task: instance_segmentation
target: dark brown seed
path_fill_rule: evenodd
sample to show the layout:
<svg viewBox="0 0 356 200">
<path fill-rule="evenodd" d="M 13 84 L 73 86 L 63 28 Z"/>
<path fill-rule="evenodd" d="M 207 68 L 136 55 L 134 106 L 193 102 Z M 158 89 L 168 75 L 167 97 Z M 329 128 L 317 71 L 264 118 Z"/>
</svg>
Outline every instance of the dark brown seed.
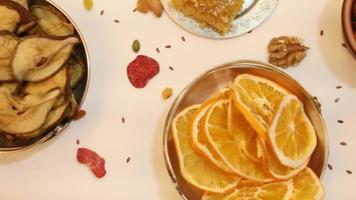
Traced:
<svg viewBox="0 0 356 200">
<path fill-rule="evenodd" d="M 116 23 L 120 23 L 120 21 L 116 19 L 114 19 L 115 24 Z"/>
<path fill-rule="evenodd" d="M 337 86 L 336 89 L 341 89 L 343 87 L 341 86 Z"/>
<path fill-rule="evenodd" d="M 330 164 L 328 164 L 328 166 L 329 170 L 333 170 L 333 166 Z"/>
<path fill-rule="evenodd" d="M 345 123 L 344 122 L 343 120 L 338 120 L 337 122 L 341 124 Z"/>
<path fill-rule="evenodd" d="M 340 100 L 340 98 L 336 98 L 335 101 L 335 103 L 338 103 Z"/>
<path fill-rule="evenodd" d="M 342 43 L 342 46 L 346 48 L 347 47 L 345 43 Z"/>
<path fill-rule="evenodd" d="M 349 174 L 352 174 L 352 171 L 348 170 L 345 171 Z"/>
<path fill-rule="evenodd" d="M 181 36 L 181 39 L 184 43 L 186 40 L 184 36 Z"/>
<path fill-rule="evenodd" d="M 324 31 L 322 29 L 320 32 L 321 37 L 322 36 L 324 35 Z"/>
<path fill-rule="evenodd" d="M 78 138 L 76 141 L 77 146 L 78 145 L 80 144 L 80 140 Z"/>
<path fill-rule="evenodd" d="M 137 8 L 136 8 L 132 11 L 135 12 L 137 11 Z"/>
<path fill-rule="evenodd" d="M 345 146 L 348 144 L 345 142 L 340 142 L 340 145 Z"/>
<path fill-rule="evenodd" d="M 171 45 L 166 45 L 165 48 L 171 48 Z"/>
<path fill-rule="evenodd" d="M 251 30 L 247 32 L 249 34 L 253 32 L 253 30 Z"/>
<path fill-rule="evenodd" d="M 172 71 L 174 71 L 174 68 L 170 66 L 169 65 L 169 69 Z"/>
<path fill-rule="evenodd" d="M 122 123 L 125 123 L 125 118 L 123 116 L 121 119 Z"/>
<path fill-rule="evenodd" d="M 101 10 L 100 15 L 102 16 L 104 14 L 104 10 Z"/>
<path fill-rule="evenodd" d="M 160 49 L 158 48 L 156 48 L 156 52 L 159 53 L 160 53 Z"/>
<path fill-rule="evenodd" d="M 86 111 L 84 110 L 80 110 L 71 118 L 76 121 L 76 120 L 80 120 L 81 119 L 86 115 Z"/>
<path fill-rule="evenodd" d="M 132 158 L 128 157 L 127 156 L 126 163 L 129 163 L 131 159 Z"/>
</svg>

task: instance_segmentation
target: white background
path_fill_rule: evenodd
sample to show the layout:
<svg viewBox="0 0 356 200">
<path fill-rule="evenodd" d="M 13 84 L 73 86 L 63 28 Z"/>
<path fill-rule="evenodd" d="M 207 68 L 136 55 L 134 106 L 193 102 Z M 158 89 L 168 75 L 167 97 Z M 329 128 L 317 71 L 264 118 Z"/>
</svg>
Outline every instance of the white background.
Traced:
<svg viewBox="0 0 356 200">
<path fill-rule="evenodd" d="M 175 25 L 165 13 L 159 20 L 151 14 L 132 13 L 135 6 L 135 0 L 117 0 L 94 1 L 94 9 L 90 12 L 85 11 L 81 0 L 55 0 L 59 5 L 68 12 L 77 23 L 87 41 L 91 57 L 91 81 L 88 95 L 83 107 L 88 112 L 85 118 L 73 124 L 57 138 L 26 152 L 8 155 L 0 155 L 0 200 L 7 200 L 53 200 L 73 199 L 82 200 L 137 200 L 141 199 L 164 200 L 178 200 L 179 196 L 171 184 L 164 165 L 162 153 L 162 133 L 164 121 L 168 110 L 174 98 L 167 101 L 161 100 L 161 91 L 168 86 L 173 87 L 175 95 L 195 77 L 212 67 L 226 62 L 241 59 L 249 59 L 266 61 L 266 47 L 270 38 L 281 35 L 295 35 L 304 38 L 306 46 L 311 47 L 306 58 L 300 66 L 286 70 L 315 95 L 320 99 L 329 134 L 330 144 L 330 155 L 329 162 L 335 169 L 327 171 L 323 181 L 326 192 L 326 199 L 354 200 L 356 195 L 356 160 L 354 159 L 356 151 L 356 62 L 342 45 L 343 39 L 341 28 L 341 0 L 321 0 L 317 1 L 303 0 L 282 0 L 269 20 L 250 33 L 234 39 L 224 40 L 212 40 L 200 38 L 190 34 Z M 133 39 L 139 39 L 142 48 L 140 53 L 156 58 L 161 65 L 161 72 L 143 90 L 133 89 L 126 76 L 126 65 L 137 56 L 130 49 Z M 76 161 L 76 149 L 83 146 L 95 150 L 106 159 L 107 175 L 102 179 L 96 179 L 88 169 Z M 337 124 L 338 119 L 345 120 L 344 124 Z M 354 174 L 348 175 L 345 170 L 352 170 Z M 339 103 L 333 103 L 336 97 L 341 99 Z M 123 115 L 126 119 L 126 123 L 120 123 Z M 347 146 L 340 146 L 341 141 L 347 142 Z M 161 49 L 160 55 L 155 50 L 156 46 Z M 167 44 L 172 45 L 171 49 L 163 48 Z M 342 85 L 343 89 L 337 90 L 336 85 Z M 126 164 L 126 157 L 131 157 L 131 161 Z M 104 16 L 100 16 L 100 10 L 105 10 Z M 119 24 L 113 22 L 114 18 L 120 20 Z M 76 146 L 76 139 L 80 139 L 80 145 Z M 168 66 L 174 67 L 174 71 L 169 71 Z M 181 41 L 181 36 L 186 38 L 186 42 Z M 320 36 L 320 30 L 324 30 L 324 35 Z"/>
</svg>

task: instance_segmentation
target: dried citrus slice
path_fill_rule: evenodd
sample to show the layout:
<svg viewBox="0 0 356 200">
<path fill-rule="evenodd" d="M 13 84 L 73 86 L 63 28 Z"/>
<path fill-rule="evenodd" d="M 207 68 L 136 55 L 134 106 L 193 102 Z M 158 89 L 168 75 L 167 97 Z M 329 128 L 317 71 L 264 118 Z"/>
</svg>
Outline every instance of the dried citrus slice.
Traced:
<svg viewBox="0 0 356 200">
<path fill-rule="evenodd" d="M 294 187 L 293 194 L 290 200 L 319 200 L 323 199 L 324 193 L 324 191 L 322 185 L 320 181 L 313 171 L 309 168 L 306 169 L 299 174 L 293 179 L 293 183 Z"/>
<path fill-rule="evenodd" d="M 231 85 L 234 102 L 238 108 L 242 113 L 246 119 L 251 125 L 260 135 L 263 139 L 267 139 L 267 132 L 270 125 L 272 121 L 276 111 L 284 95 L 289 92 L 277 84 L 265 78 L 249 74 L 240 74 L 235 80 L 232 86 Z"/>
<path fill-rule="evenodd" d="M 284 165 L 293 168 L 297 168 L 301 166 L 308 161 L 316 146 L 316 136 L 314 128 L 304 110 L 303 103 L 299 101 L 297 97 L 293 95 L 289 94 L 284 97 L 277 111 L 274 119 L 269 130 L 269 137 L 273 150 L 276 154 L 278 159 Z"/>
<path fill-rule="evenodd" d="M 246 151 L 247 151 L 244 139 L 249 137 L 247 136 L 251 133 L 251 129 L 248 123 L 244 121 L 242 116 L 239 116 L 234 119 L 233 118 L 234 122 L 238 128 L 234 133 L 228 130 L 228 124 L 226 119 L 228 118 L 228 110 L 229 106 L 233 101 L 230 99 L 219 100 L 214 103 L 208 112 L 204 123 L 205 125 L 205 129 L 204 133 L 209 142 L 229 168 L 233 170 L 233 172 L 239 175 L 244 178 L 254 180 L 254 181 L 265 182 L 271 181 L 273 180 L 265 170 L 264 171 L 263 162 L 254 162 L 247 156 Z"/>
<path fill-rule="evenodd" d="M 190 129 L 191 137 L 193 148 L 197 150 L 199 152 L 204 156 L 205 156 L 215 165 L 224 171 L 232 173 L 232 170 L 225 164 L 221 158 L 208 142 L 205 136 L 205 134 L 203 134 L 204 130 L 204 126 L 203 122 L 206 114 L 211 107 L 212 104 L 220 99 L 223 99 L 228 98 L 229 94 L 229 90 L 223 90 L 208 100 L 203 104 L 200 107 L 194 114 L 190 125 Z"/>
<path fill-rule="evenodd" d="M 259 186 L 252 186 L 244 187 L 237 189 L 232 192 L 224 194 L 211 194 L 205 193 L 202 198 L 202 200 L 289 200 L 292 195 L 293 191 L 293 183 L 290 181 L 286 181 L 288 182 L 283 182 L 269 183 Z"/>
<path fill-rule="evenodd" d="M 172 124 L 173 136 L 174 141 L 179 162 L 180 170 L 181 174 L 186 181 L 196 187 L 206 191 L 218 193 L 222 193 L 227 191 L 235 187 L 239 182 L 240 178 L 231 175 L 223 171 L 212 165 L 210 161 L 196 152 L 191 145 L 189 133 L 189 123 L 194 113 L 199 107 L 199 105 L 195 105 L 185 109 L 177 115 L 174 119 Z"/>
</svg>

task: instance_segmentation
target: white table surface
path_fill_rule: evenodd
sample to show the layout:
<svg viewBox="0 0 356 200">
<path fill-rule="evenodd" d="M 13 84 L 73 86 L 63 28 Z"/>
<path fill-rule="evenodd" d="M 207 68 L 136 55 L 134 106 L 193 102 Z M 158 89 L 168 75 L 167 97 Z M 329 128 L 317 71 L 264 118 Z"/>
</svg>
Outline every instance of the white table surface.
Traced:
<svg viewBox="0 0 356 200">
<path fill-rule="evenodd" d="M 323 181 L 326 191 L 326 200 L 354 200 L 356 195 L 356 156 L 356 62 L 342 45 L 343 41 L 340 20 L 342 0 L 334 0 L 313 1 L 307 0 L 282 0 L 273 14 L 266 22 L 250 33 L 234 39 L 224 40 L 209 40 L 192 35 L 180 28 L 165 14 L 159 19 L 150 14 L 145 15 L 131 12 L 135 6 L 135 0 L 117 0 L 94 1 L 94 9 L 89 12 L 85 11 L 81 0 L 55 0 L 59 5 L 69 13 L 79 26 L 87 41 L 91 57 L 91 81 L 88 96 L 83 106 L 87 113 L 86 118 L 72 124 L 67 130 L 50 142 L 21 153 L 0 156 L 0 200 L 61 200 L 65 199 L 88 200 L 137 200 L 141 199 L 164 200 L 175 200 L 181 199 L 172 186 L 164 165 L 162 151 L 162 132 L 165 118 L 174 97 L 167 101 L 161 100 L 161 91 L 168 86 L 173 87 L 175 95 L 195 77 L 212 67 L 226 62 L 241 59 L 250 59 L 266 61 L 266 45 L 272 37 L 282 35 L 295 35 L 304 38 L 306 46 L 311 47 L 306 58 L 300 66 L 286 70 L 314 95 L 319 97 L 329 134 L 330 144 L 330 152 L 329 163 L 333 166 L 333 170 L 327 170 Z M 161 72 L 142 90 L 136 89 L 130 85 L 126 75 L 126 65 L 136 57 L 131 48 L 133 39 L 139 39 L 142 48 L 140 53 L 150 56 L 158 60 L 161 66 Z M 96 179 L 87 167 L 76 162 L 76 151 L 78 147 L 88 147 L 96 151 L 106 159 L 107 175 L 102 179 Z M 340 103 L 333 102 L 336 97 L 340 97 Z M 340 119 L 345 120 L 344 125 L 336 122 Z M 121 123 L 121 117 L 126 117 L 126 123 Z M 160 55 L 155 50 L 156 46 L 161 49 Z M 163 48 L 167 44 L 172 45 L 171 49 Z M 186 42 L 181 42 L 181 36 L 186 37 Z M 347 142 L 347 146 L 339 145 L 342 141 Z M 105 10 L 104 16 L 100 16 L 100 10 Z M 120 20 L 119 24 L 113 22 L 114 18 Z M 174 67 L 174 71 L 169 71 L 168 66 Z M 80 145 L 76 145 L 76 139 L 80 139 Z M 352 170 L 353 174 L 348 174 L 345 170 Z M 337 91 L 338 84 L 344 87 Z M 130 162 L 126 163 L 127 156 L 131 158 Z M 320 36 L 320 30 L 324 30 L 324 35 Z"/>
</svg>

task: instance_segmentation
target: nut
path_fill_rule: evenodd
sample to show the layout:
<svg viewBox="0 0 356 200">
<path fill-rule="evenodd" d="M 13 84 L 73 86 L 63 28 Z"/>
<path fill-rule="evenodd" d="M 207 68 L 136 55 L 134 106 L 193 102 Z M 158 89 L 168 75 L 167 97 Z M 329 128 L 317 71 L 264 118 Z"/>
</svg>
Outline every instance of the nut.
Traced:
<svg viewBox="0 0 356 200">
<path fill-rule="evenodd" d="M 269 57 L 269 61 L 270 63 L 279 67 L 287 67 L 298 64 L 299 63 L 305 58 L 306 54 L 306 52 L 309 48 L 303 45 L 301 41 L 296 37 L 292 37 L 282 36 L 281 37 L 273 38 L 270 42 L 268 46 Z"/>
</svg>

